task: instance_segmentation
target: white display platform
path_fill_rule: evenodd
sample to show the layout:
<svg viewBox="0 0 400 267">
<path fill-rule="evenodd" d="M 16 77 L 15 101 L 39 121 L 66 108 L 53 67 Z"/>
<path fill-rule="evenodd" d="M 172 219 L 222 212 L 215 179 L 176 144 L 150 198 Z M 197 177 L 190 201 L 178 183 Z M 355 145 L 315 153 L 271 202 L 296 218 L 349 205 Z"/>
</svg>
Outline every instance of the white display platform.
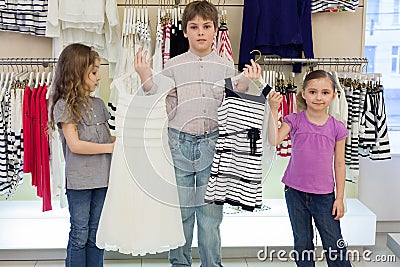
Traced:
<svg viewBox="0 0 400 267">
<path fill-rule="evenodd" d="M 387 236 L 387 245 L 395 255 L 399 258 L 400 258 L 400 233 L 389 233 Z"/>
<path fill-rule="evenodd" d="M 57 203 L 53 203 L 54 210 L 46 212 L 41 212 L 41 201 L 0 201 L 0 259 L 15 259 L 19 254 L 22 259 L 40 259 L 35 251 L 59 251 L 52 256 L 44 257 L 55 259 L 64 257 L 64 253 L 68 238 L 69 226 L 69 218 L 68 209 L 59 209 Z M 221 233 L 223 250 L 234 249 L 236 254 L 247 248 L 282 247 L 293 247 L 293 240 L 291 228 L 284 199 L 265 199 L 263 203 L 271 209 L 261 211 L 249 212 L 236 212 L 230 208 L 225 209 L 226 213 L 221 226 Z M 375 244 L 376 216 L 364 205 L 358 199 L 347 199 L 347 213 L 341 221 L 343 237 L 349 246 L 371 246 Z M 192 247 L 197 247 L 195 235 Z M 317 238 L 317 247 L 322 244 Z"/>
</svg>

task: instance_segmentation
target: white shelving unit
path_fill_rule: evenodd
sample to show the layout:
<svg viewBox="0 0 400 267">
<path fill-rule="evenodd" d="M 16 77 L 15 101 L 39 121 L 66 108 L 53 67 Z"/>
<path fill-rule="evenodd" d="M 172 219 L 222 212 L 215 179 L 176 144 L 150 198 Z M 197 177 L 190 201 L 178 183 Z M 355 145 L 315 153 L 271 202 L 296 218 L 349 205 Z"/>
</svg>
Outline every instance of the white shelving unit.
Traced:
<svg viewBox="0 0 400 267">
<path fill-rule="evenodd" d="M 12 260 L 63 259 L 68 238 L 69 226 L 69 219 L 68 210 L 59 208 L 46 212 L 41 212 L 41 201 L 1 201 L 0 206 L 0 258 L 4 260 Z M 235 254 L 246 251 L 246 249 L 272 247 L 292 247 L 293 241 L 291 228 L 284 199 L 266 199 L 263 203 L 271 209 L 253 212 L 242 212 L 225 214 L 221 229 L 223 252 L 231 249 L 235 250 Z M 370 246 L 375 244 L 376 216 L 364 205 L 358 199 L 347 199 L 347 213 L 341 221 L 342 233 L 349 246 Z M 195 240 L 198 240 L 195 235 L 193 247 L 197 247 Z M 317 238 L 317 246 L 322 244 Z M 58 207 L 58 203 L 54 203 L 53 207 Z M 226 209 L 229 213 L 232 209 Z"/>
</svg>

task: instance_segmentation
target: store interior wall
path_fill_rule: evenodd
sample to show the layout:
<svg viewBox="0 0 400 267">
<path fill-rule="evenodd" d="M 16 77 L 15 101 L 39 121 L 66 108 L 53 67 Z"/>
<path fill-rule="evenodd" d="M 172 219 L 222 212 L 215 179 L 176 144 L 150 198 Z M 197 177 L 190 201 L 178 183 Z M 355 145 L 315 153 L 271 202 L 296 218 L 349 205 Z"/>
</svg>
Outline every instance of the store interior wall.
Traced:
<svg viewBox="0 0 400 267">
<path fill-rule="evenodd" d="M 360 6 L 355 12 L 329 13 L 318 13 L 312 15 L 314 49 L 315 57 L 337 57 L 342 58 L 363 57 L 365 14 L 364 0 L 360 0 Z M 0 32 L 0 58 L 7 58 L 15 57 L 20 58 L 28 58 L 32 57 L 47 58 L 52 57 L 52 42 L 51 38 L 32 36 L 18 33 Z M 380 200 L 375 201 L 373 190 L 368 192 L 374 184 L 367 181 L 374 181 L 376 177 L 371 177 L 371 172 L 362 171 L 358 184 L 346 184 L 346 197 L 351 198 L 358 198 L 372 204 L 372 211 L 378 215 L 378 219 L 391 220 L 400 220 L 400 210 L 394 214 L 387 211 L 385 206 L 381 206 L 383 194 L 379 195 Z M 244 0 L 230 0 L 225 8 L 227 12 L 229 32 L 235 60 L 237 63 L 240 43 L 243 4 Z M 288 162 L 288 158 L 276 160 L 263 185 L 263 198 L 283 198 L 283 189 L 281 178 Z M 30 176 L 26 174 L 24 183 L 18 189 L 12 200 L 37 200 L 35 189 L 31 185 Z M 106 62 L 102 62 L 101 71 L 101 96 L 106 102 L 109 95 L 109 85 L 112 81 L 108 77 L 108 67 Z M 380 188 L 388 195 L 396 189 L 400 188 L 400 180 L 396 179 L 387 185 L 383 181 Z M 152 6 L 148 9 L 154 36 L 157 10 L 157 6 Z M 376 166 L 381 164 L 367 160 L 362 162 L 362 167 L 377 169 Z M 393 166 L 397 165 L 392 163 L 385 167 L 388 176 L 397 177 Z M 120 18 L 122 24 L 124 0 L 117 0 Z M 394 203 L 400 203 L 400 194 L 394 192 L 390 199 Z M 159 4 L 157 0 L 148 0 L 147 4 Z M 213 4 L 218 4 L 218 0 L 213 0 Z M 394 161 L 400 161 L 396 157 Z M 374 174 L 379 174 L 375 170 Z"/>
</svg>

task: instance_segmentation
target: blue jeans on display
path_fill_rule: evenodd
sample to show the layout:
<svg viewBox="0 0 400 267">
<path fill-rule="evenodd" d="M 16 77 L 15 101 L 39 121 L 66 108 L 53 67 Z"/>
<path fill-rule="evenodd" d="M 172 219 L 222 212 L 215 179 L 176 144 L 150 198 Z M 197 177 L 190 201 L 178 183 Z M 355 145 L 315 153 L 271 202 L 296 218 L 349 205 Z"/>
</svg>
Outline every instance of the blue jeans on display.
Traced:
<svg viewBox="0 0 400 267">
<path fill-rule="evenodd" d="M 99 188 L 95 189 L 77 190 L 67 189 L 66 191 L 70 215 L 70 226 L 71 224 L 67 249 L 66 267 L 99 267 L 103 266 L 104 250 L 100 249 L 96 247 L 96 235 L 101 214 L 107 190 L 107 188 Z"/>
<path fill-rule="evenodd" d="M 202 267 L 222 267 L 221 249 L 220 226 L 223 215 L 222 205 L 208 204 L 204 203 L 204 198 L 210 174 L 214 154 L 215 144 L 218 137 L 218 132 L 197 136 L 181 132 L 170 128 L 169 131 L 169 144 L 173 160 L 180 203 L 184 234 L 186 241 L 185 245 L 169 252 L 169 261 L 173 267 L 190 266 L 192 265 L 191 247 L 192 243 L 195 218 L 197 218 L 198 240 L 198 247 Z"/>
<path fill-rule="evenodd" d="M 317 194 L 307 193 L 285 186 L 285 197 L 292 228 L 294 239 L 294 249 L 297 253 L 295 254 L 297 267 L 314 267 L 316 258 L 322 257 L 314 251 L 312 218 L 322 240 L 322 245 L 325 253 L 325 257 L 329 267 L 352 267 L 348 259 L 347 251 L 345 242 L 342 237 L 339 219 L 334 221 L 334 217 L 331 213 L 335 197 L 335 193 L 325 194 Z"/>
</svg>

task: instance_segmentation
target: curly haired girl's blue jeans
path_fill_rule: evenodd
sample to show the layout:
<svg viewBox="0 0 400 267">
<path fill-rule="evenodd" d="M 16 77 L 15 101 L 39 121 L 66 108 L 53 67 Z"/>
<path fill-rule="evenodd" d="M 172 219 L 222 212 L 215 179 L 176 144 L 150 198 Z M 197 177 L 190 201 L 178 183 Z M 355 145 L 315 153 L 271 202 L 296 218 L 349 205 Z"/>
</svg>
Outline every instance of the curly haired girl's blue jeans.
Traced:
<svg viewBox="0 0 400 267">
<path fill-rule="evenodd" d="M 71 224 L 67 249 L 66 267 L 103 267 L 104 250 L 100 249 L 96 247 L 96 235 L 101 214 L 107 190 L 107 188 L 97 188 L 99 189 L 76 190 L 68 189 L 66 190 L 70 215 L 70 226 Z"/>
</svg>

